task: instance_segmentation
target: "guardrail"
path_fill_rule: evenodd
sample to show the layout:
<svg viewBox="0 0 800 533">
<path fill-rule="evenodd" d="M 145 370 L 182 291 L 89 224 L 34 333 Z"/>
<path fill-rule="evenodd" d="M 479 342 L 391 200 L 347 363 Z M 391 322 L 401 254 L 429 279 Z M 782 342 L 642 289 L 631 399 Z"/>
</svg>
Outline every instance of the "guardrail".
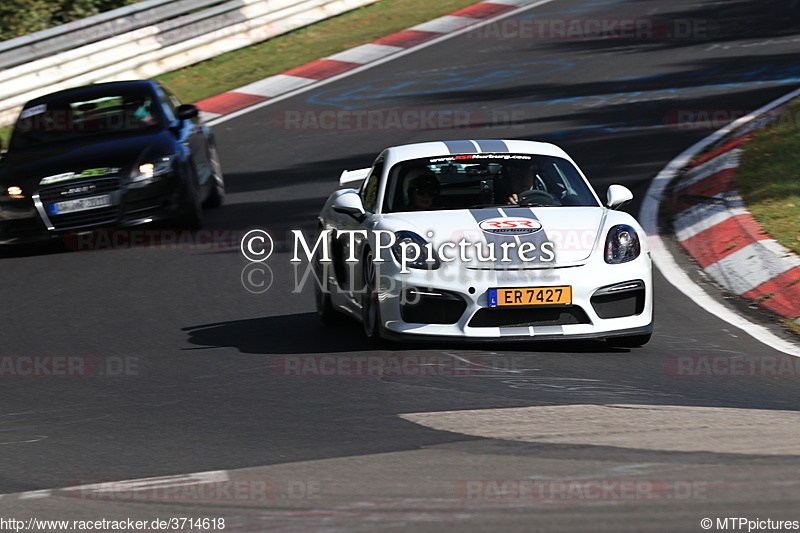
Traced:
<svg viewBox="0 0 800 533">
<path fill-rule="evenodd" d="M 0 125 L 12 124 L 23 104 L 32 98 L 55 91 L 96 82 L 150 78 L 240 48 L 247 46 L 371 3 L 378 0 L 148 0 L 85 19 L 0 43 Z"/>
</svg>

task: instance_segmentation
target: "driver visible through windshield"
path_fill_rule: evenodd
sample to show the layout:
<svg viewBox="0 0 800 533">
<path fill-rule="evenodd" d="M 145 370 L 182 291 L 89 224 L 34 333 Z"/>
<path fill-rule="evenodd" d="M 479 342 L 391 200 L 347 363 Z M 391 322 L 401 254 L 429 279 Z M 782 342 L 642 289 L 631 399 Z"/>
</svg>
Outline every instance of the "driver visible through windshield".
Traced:
<svg viewBox="0 0 800 533">
<path fill-rule="evenodd" d="M 537 207 L 581 206 L 599 207 L 599 203 L 581 175 L 570 161 L 555 156 L 524 154 L 466 154 L 404 161 L 395 165 L 389 173 L 383 212 L 395 212 L 419 210 L 417 195 L 420 178 L 425 177 L 428 192 L 433 195 L 427 210 L 464 209 L 506 205 Z"/>
</svg>

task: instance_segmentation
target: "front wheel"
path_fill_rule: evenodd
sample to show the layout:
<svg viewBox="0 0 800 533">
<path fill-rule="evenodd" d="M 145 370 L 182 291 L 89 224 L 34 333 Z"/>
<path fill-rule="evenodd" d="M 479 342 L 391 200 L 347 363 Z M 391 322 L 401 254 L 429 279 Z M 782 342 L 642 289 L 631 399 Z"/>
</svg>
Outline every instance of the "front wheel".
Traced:
<svg viewBox="0 0 800 533">
<path fill-rule="evenodd" d="M 215 208 L 220 206 L 224 202 L 225 192 L 225 187 L 223 174 L 216 146 L 211 142 L 208 148 L 210 165 L 212 170 L 211 181 L 211 189 L 203 205 L 206 208 Z"/>
<path fill-rule="evenodd" d="M 196 172 L 193 166 L 189 164 L 186 171 L 185 198 L 184 215 L 180 218 L 179 223 L 182 227 L 181 229 L 200 229 L 203 225 L 203 211 L 202 202 L 198 185 Z"/>
</svg>

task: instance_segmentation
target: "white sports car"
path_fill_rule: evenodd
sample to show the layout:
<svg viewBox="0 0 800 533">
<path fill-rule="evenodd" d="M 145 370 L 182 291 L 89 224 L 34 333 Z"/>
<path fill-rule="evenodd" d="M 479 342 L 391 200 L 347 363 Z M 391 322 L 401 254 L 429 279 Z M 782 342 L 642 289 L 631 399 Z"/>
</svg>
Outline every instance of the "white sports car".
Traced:
<svg viewBox="0 0 800 533">
<path fill-rule="evenodd" d="M 371 168 L 343 172 L 340 186 L 361 181 L 359 189 L 343 188 L 330 195 L 319 216 L 319 231 L 312 258 L 320 283 L 316 287 L 317 312 L 326 323 L 346 314 L 361 320 L 367 337 L 398 339 L 539 340 L 600 339 L 616 346 L 641 346 L 649 341 L 653 326 L 652 267 L 645 234 L 634 217 L 617 209 L 632 199 L 631 191 L 620 185 L 610 185 L 604 206 L 580 170 L 565 152 L 552 144 L 517 140 L 466 140 L 419 143 L 389 148 L 380 154 Z"/>
</svg>

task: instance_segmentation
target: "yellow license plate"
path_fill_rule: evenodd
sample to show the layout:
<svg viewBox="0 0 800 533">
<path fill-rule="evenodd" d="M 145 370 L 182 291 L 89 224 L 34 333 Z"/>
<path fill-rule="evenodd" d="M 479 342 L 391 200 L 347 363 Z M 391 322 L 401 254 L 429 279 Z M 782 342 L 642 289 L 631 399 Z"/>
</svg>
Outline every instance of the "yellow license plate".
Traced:
<svg viewBox="0 0 800 533">
<path fill-rule="evenodd" d="M 489 289 L 488 294 L 489 307 L 525 306 L 540 305 L 570 305 L 572 302 L 572 290 L 571 286 L 554 286 L 552 287 L 540 287 L 506 288 Z"/>
</svg>

